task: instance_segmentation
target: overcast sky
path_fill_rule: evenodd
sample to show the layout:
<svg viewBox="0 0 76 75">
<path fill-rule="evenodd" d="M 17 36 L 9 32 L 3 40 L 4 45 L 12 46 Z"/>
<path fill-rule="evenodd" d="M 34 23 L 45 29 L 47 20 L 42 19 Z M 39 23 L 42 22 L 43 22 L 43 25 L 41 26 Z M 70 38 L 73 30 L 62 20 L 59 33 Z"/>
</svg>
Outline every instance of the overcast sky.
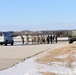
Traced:
<svg viewBox="0 0 76 75">
<path fill-rule="evenodd" d="M 38 31 L 39 30 L 55 30 L 70 29 L 76 29 L 76 0 L 0 0 L 0 31 L 13 31 L 28 30 Z"/>
</svg>

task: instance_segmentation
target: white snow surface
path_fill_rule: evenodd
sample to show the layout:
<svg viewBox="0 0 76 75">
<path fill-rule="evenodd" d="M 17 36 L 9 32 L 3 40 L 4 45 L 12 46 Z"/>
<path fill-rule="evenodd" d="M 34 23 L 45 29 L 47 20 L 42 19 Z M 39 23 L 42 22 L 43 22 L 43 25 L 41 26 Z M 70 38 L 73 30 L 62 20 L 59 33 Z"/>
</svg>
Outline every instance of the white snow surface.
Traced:
<svg viewBox="0 0 76 75">
<path fill-rule="evenodd" d="M 68 54 L 64 54 L 62 55 L 61 55 L 55 58 L 64 58 L 68 57 Z"/>
<path fill-rule="evenodd" d="M 38 58 L 35 56 L 33 57 L 25 60 L 25 61 L 15 65 L 15 66 L 12 67 L 8 69 L 0 71 L 0 75 L 43 75 L 40 73 L 45 72 L 52 72 L 57 74 L 58 75 L 76 75 L 76 62 L 73 62 L 72 65 L 74 67 L 70 68 L 65 65 L 68 63 L 58 62 L 52 62 L 49 64 L 43 64 L 37 63 L 35 60 Z"/>
</svg>

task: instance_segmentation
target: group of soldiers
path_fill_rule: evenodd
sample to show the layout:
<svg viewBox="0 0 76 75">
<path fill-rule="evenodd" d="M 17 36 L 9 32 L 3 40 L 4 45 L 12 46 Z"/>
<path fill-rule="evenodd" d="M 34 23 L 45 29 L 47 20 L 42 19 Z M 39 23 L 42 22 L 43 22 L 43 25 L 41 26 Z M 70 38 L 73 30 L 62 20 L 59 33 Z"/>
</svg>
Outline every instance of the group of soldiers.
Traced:
<svg viewBox="0 0 76 75">
<path fill-rule="evenodd" d="M 48 36 L 42 35 L 33 35 L 32 34 L 31 39 L 32 44 L 50 44 L 51 42 L 51 44 L 55 42 L 56 44 L 57 42 L 57 35 L 46 35 Z M 27 43 L 25 44 L 29 44 L 29 36 L 27 34 L 26 38 L 27 36 L 26 41 Z M 24 38 L 25 37 L 21 36 L 22 42 L 23 45 L 25 41 L 24 42 Z"/>
</svg>

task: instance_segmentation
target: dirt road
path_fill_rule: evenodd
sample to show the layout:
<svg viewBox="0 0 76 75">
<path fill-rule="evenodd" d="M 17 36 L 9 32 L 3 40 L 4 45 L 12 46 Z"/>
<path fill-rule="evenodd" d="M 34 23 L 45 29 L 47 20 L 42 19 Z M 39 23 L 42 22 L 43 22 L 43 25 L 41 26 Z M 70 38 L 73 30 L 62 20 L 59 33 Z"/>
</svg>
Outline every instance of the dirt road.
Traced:
<svg viewBox="0 0 76 75">
<path fill-rule="evenodd" d="M 23 61 L 27 58 L 37 54 L 44 51 L 58 47 L 64 46 L 69 44 L 65 42 L 65 43 L 52 44 L 48 44 L 36 45 L 22 45 L 8 46 L 0 46 L 0 70 L 2 70 L 10 67 L 18 63 Z"/>
</svg>

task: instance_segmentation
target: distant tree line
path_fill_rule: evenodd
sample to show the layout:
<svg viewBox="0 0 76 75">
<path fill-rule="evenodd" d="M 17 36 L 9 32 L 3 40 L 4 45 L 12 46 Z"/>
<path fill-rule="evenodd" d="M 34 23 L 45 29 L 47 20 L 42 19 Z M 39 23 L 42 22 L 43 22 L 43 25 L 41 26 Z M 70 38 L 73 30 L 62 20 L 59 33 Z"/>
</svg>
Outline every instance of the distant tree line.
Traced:
<svg viewBox="0 0 76 75">
<path fill-rule="evenodd" d="M 60 30 L 50 31 L 52 30 L 48 31 L 49 30 L 45 31 L 31 31 L 26 30 L 22 31 L 17 31 L 13 32 L 15 31 L 10 31 L 12 34 L 12 36 L 16 36 L 27 35 L 52 35 L 53 34 L 58 36 L 59 37 L 68 37 L 68 36 L 71 31 L 72 30 Z"/>
</svg>

